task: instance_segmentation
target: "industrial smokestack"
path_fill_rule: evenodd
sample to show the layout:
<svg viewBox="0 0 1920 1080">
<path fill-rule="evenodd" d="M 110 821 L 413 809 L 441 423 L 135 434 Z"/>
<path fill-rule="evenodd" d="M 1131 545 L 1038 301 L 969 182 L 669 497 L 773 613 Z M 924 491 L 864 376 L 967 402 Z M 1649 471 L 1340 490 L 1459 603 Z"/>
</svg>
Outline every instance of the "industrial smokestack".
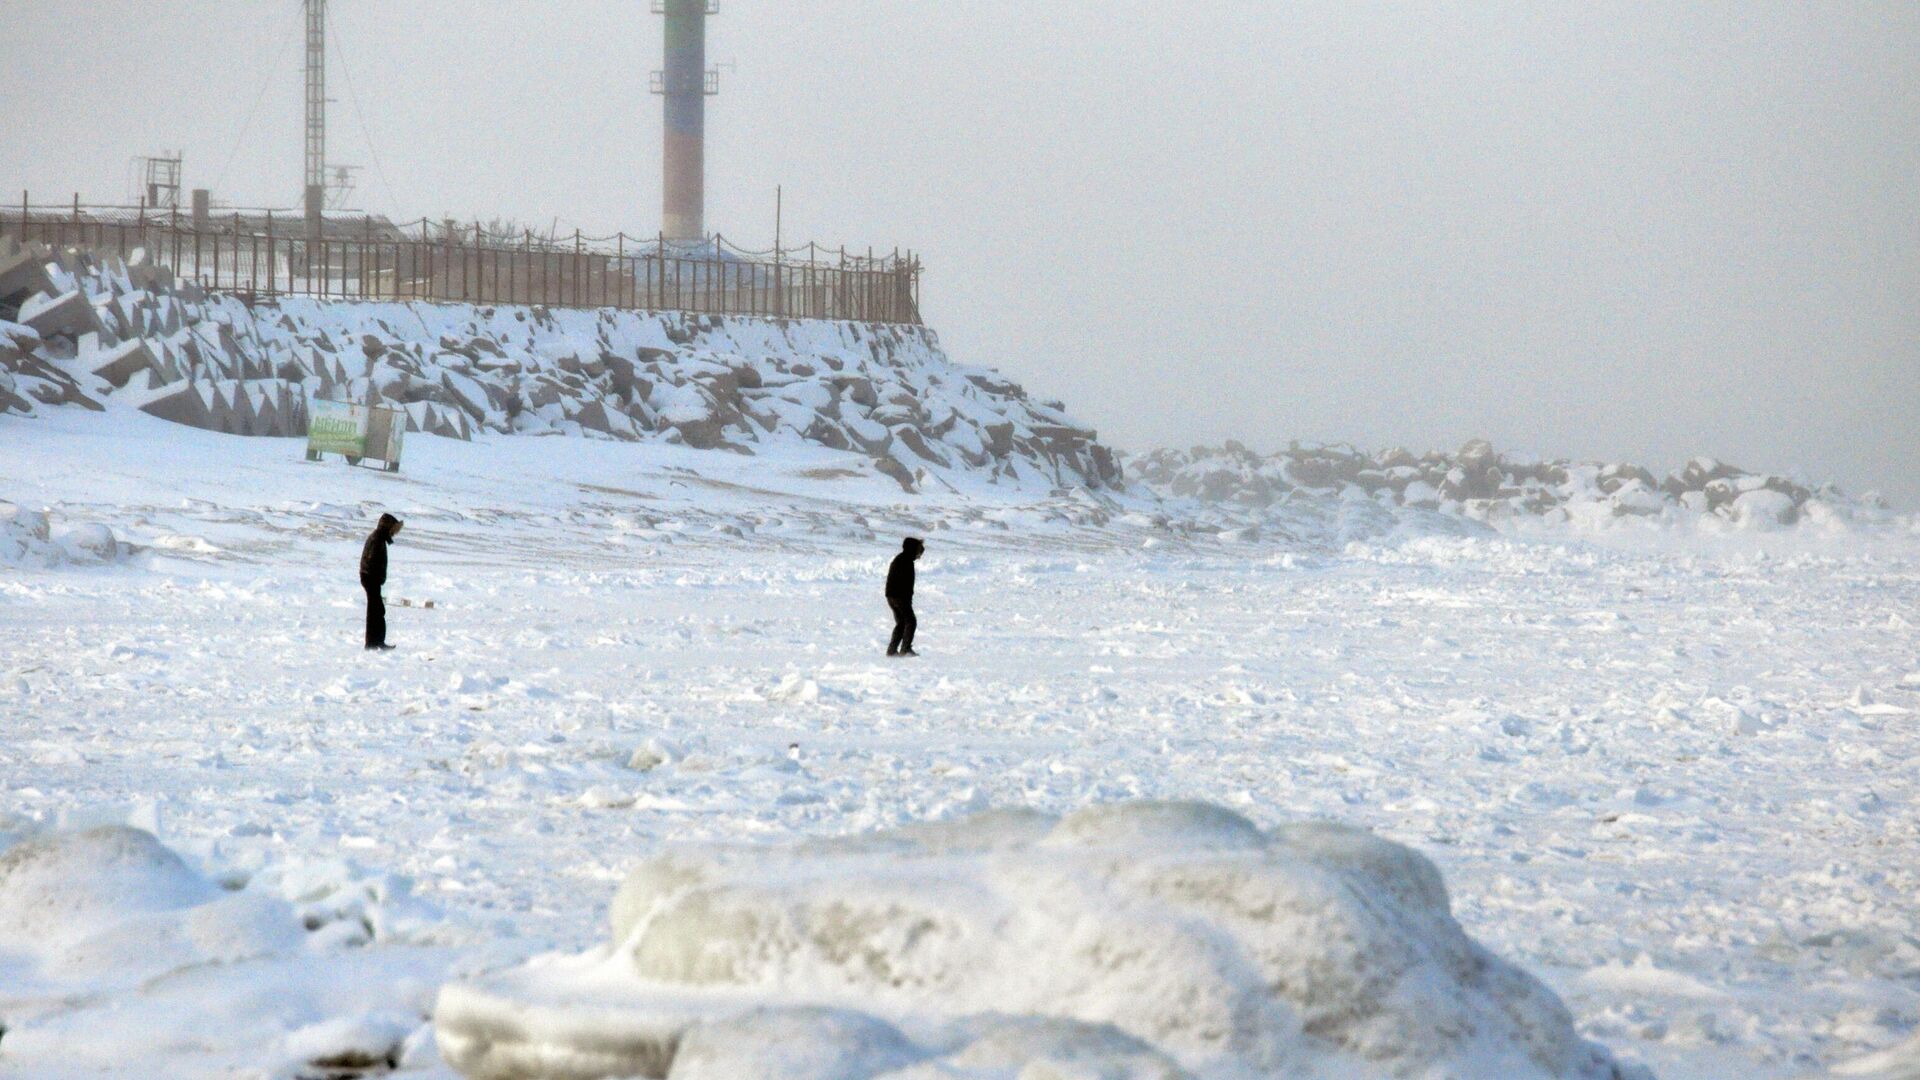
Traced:
<svg viewBox="0 0 1920 1080">
<path fill-rule="evenodd" d="M 659 85 L 664 104 L 663 184 L 663 230 L 668 239 L 694 241 L 704 240 L 704 99 L 711 91 L 705 57 L 705 26 L 712 0 L 656 0 L 656 9 L 665 14 L 664 66 Z"/>
</svg>

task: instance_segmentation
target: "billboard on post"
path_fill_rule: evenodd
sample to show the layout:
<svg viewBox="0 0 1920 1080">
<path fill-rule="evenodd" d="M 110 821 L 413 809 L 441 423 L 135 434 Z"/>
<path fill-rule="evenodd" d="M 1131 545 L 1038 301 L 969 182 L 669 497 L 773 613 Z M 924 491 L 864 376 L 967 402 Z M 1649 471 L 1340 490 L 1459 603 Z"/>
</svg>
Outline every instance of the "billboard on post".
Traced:
<svg viewBox="0 0 1920 1080">
<path fill-rule="evenodd" d="M 364 406 L 315 398 L 311 405 L 309 416 L 308 454 L 311 459 L 322 453 L 336 453 L 358 458 L 366 456 L 366 446 L 372 410 Z"/>
<path fill-rule="evenodd" d="M 382 462 L 388 471 L 398 471 L 407 414 L 401 410 L 376 406 L 361 405 L 315 398 L 309 405 L 309 431 L 306 455 L 309 460 L 319 460 L 322 454 L 335 453 L 345 456 L 351 465 L 367 459 Z"/>
</svg>

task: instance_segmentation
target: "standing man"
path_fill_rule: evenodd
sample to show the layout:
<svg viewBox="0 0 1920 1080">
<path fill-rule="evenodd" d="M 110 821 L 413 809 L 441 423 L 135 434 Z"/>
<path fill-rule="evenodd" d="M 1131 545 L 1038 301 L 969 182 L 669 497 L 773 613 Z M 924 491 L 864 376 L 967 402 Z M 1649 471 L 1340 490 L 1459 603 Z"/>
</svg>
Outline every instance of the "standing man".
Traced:
<svg viewBox="0 0 1920 1080">
<path fill-rule="evenodd" d="M 912 605 L 915 576 L 914 563 L 925 549 L 921 539 L 909 537 L 903 541 L 902 552 L 893 559 L 888 572 L 885 591 L 887 601 L 894 615 L 895 625 L 887 652 L 889 656 L 918 656 L 912 646 L 917 622 Z"/>
<path fill-rule="evenodd" d="M 388 557 L 387 548 L 403 527 L 403 522 L 390 514 L 383 514 L 364 545 L 359 567 L 360 579 L 367 596 L 367 614 L 365 648 L 369 650 L 390 650 L 395 647 L 386 642 L 385 606 L 381 592 L 387 575 Z"/>
</svg>

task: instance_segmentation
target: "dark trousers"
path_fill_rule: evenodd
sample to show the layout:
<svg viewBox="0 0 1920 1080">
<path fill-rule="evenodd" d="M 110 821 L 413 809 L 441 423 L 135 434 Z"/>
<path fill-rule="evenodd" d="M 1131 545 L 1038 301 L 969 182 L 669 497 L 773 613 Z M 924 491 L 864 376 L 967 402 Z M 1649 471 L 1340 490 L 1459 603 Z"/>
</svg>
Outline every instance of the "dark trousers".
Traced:
<svg viewBox="0 0 1920 1080">
<path fill-rule="evenodd" d="M 382 586 L 362 581 L 367 596 L 366 647 L 370 649 L 381 647 L 385 644 L 386 634 L 385 606 L 381 593 Z"/>
<path fill-rule="evenodd" d="M 889 656 L 904 650 L 911 650 L 917 622 L 912 606 L 911 599 L 901 599 L 889 598 L 888 603 L 894 615 L 895 625 L 888 649 Z"/>
</svg>

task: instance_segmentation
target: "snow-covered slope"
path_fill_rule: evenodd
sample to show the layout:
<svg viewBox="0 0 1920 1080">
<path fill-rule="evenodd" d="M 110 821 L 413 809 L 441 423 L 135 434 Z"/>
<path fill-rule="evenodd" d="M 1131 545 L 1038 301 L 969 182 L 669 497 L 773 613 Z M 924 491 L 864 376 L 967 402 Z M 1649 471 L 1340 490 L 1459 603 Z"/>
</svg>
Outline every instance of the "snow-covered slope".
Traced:
<svg viewBox="0 0 1920 1080">
<path fill-rule="evenodd" d="M 406 408 L 410 429 L 465 439 L 477 432 L 575 435 L 757 453 L 767 447 L 810 444 L 857 452 L 909 491 L 936 478 L 963 475 L 1019 485 L 1107 487 L 1121 479 L 1113 458 L 1090 429 L 991 370 L 955 364 L 926 328 L 893 325 L 498 305 L 350 302 L 292 298 L 251 302 L 175 283 L 165 270 L 74 252 L 12 249 L 22 269 L 0 284 L 0 316 L 14 309 L 15 322 L 0 321 L 0 412 L 114 401 L 190 426 L 257 436 L 304 434 L 310 397 L 392 404 Z"/>
</svg>

